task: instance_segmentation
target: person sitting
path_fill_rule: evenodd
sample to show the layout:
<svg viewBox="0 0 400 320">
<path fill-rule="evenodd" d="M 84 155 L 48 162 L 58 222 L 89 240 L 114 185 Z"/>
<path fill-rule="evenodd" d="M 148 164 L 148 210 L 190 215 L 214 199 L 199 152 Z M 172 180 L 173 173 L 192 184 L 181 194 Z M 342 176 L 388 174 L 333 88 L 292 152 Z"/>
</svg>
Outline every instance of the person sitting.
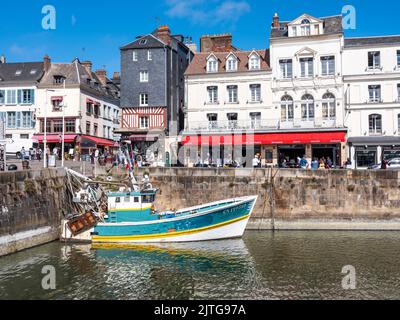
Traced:
<svg viewBox="0 0 400 320">
<path fill-rule="evenodd" d="M 308 169 L 309 165 L 309 164 L 306 158 L 304 157 L 306 156 L 303 156 L 300 161 L 300 167 L 303 169 Z"/>
<path fill-rule="evenodd" d="M 311 169 L 314 170 L 318 170 L 319 168 L 319 163 L 317 158 L 314 158 L 314 159 L 311 164 Z"/>
</svg>

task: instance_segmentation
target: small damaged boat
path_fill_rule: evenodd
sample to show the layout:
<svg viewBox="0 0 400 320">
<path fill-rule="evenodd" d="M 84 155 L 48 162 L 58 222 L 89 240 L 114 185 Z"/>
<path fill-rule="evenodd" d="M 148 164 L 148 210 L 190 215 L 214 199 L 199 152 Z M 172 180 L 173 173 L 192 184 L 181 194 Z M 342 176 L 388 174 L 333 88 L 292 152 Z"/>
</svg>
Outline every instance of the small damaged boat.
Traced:
<svg viewBox="0 0 400 320">
<path fill-rule="evenodd" d="M 74 202 L 84 205 L 85 213 L 70 218 L 63 221 L 62 240 L 82 241 L 96 243 L 157 243 L 180 242 L 190 242 L 238 238 L 242 237 L 255 206 L 258 196 L 243 197 L 214 202 L 183 209 L 158 212 L 154 206 L 158 190 L 153 188 L 149 182 L 149 177 L 145 175 L 143 188 L 139 189 L 137 184 L 133 183 L 130 188 L 121 187 L 119 192 L 105 192 L 106 203 L 101 201 L 102 197 L 92 186 L 99 183 L 85 178 L 85 186 L 74 196 Z M 69 174 L 76 176 L 84 177 L 68 169 Z M 131 171 L 131 180 L 137 182 Z"/>
</svg>

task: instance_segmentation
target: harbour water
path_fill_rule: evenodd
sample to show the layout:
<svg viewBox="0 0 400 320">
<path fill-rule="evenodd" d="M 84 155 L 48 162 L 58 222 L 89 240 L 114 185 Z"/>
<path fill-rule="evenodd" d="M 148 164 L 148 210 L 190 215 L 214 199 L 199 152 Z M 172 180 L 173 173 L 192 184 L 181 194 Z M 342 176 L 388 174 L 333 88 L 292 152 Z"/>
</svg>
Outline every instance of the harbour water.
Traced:
<svg viewBox="0 0 400 320">
<path fill-rule="evenodd" d="M 12 255 L 0 258 L 0 299 L 193 299 L 400 299 L 400 232 L 265 232 L 247 232 L 243 239 L 200 243 L 121 247 L 81 245 L 66 245 L 56 242 L 31 249 Z M 354 266 L 356 273 L 356 290 L 343 290 L 342 281 L 345 276 L 342 272 L 343 266 Z M 44 266 L 55 266 L 56 290 L 46 290 L 42 289 L 43 270 Z"/>
</svg>

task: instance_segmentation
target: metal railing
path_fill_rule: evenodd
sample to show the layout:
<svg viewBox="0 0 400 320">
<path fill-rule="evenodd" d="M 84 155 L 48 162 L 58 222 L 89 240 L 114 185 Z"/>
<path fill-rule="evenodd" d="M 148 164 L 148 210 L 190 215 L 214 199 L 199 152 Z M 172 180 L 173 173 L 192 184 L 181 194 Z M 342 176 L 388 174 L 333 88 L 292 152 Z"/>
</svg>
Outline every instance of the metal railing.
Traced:
<svg viewBox="0 0 400 320">
<path fill-rule="evenodd" d="M 279 119 L 275 120 L 274 119 L 268 120 L 240 120 L 234 121 L 230 120 L 222 121 L 203 121 L 199 122 L 193 121 L 188 123 L 188 130 L 196 131 L 198 130 L 214 132 L 215 131 L 228 131 L 251 130 L 270 131 L 282 129 L 282 130 L 299 129 L 307 129 L 330 128 L 336 128 L 343 127 L 343 125 L 339 125 L 336 119 L 326 119 L 322 118 L 308 119 L 303 119 L 295 119 L 288 121 L 283 121 Z"/>
</svg>

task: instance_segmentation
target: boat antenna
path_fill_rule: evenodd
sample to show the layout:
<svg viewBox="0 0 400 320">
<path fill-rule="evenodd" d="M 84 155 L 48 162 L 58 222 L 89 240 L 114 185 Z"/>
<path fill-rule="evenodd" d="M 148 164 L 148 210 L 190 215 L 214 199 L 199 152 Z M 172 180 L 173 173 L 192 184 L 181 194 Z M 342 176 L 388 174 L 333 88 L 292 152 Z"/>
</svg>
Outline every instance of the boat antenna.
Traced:
<svg viewBox="0 0 400 320">
<path fill-rule="evenodd" d="M 128 147 L 124 149 L 125 156 L 127 160 L 128 166 L 129 164 L 129 174 L 130 182 L 131 186 L 134 191 L 140 191 L 140 189 L 138 183 L 134 174 L 134 166 L 132 163 L 132 162 L 129 151 L 129 145 Z"/>
</svg>

